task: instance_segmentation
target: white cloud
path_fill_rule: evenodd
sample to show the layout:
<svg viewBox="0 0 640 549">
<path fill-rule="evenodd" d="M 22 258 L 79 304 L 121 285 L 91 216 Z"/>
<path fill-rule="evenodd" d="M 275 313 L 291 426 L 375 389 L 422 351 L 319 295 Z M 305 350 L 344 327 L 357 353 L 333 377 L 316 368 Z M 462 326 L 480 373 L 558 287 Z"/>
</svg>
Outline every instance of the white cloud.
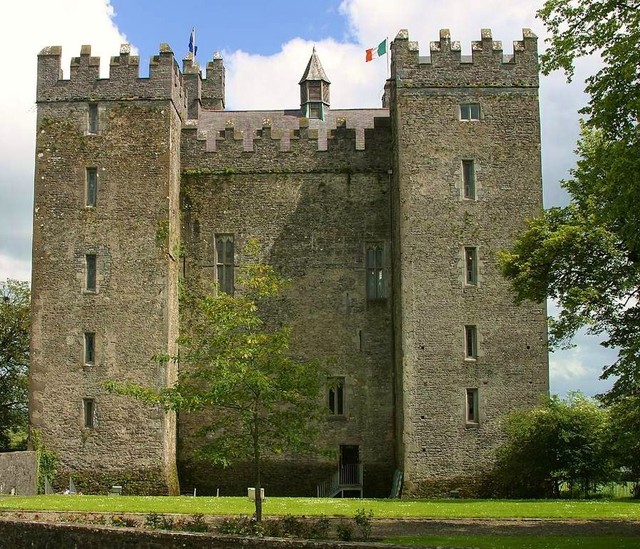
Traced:
<svg viewBox="0 0 640 549">
<path fill-rule="evenodd" d="M 31 274 L 31 260 L 21 260 L 6 255 L 0 254 L 0 281 L 2 281 L 10 278 L 20 280 L 30 280 Z"/>
<path fill-rule="evenodd" d="M 556 351 L 550 354 L 550 381 L 553 392 L 562 395 L 572 390 L 579 389 L 584 393 L 590 396 L 607 391 L 613 384 L 613 379 L 603 380 L 599 379 L 604 367 L 613 363 L 617 358 L 617 351 L 605 348 L 600 345 L 601 337 L 589 336 L 582 331 L 574 337 L 575 346 L 569 349 Z"/>
<path fill-rule="evenodd" d="M 556 360 L 552 360 L 552 365 L 550 369 L 550 379 L 555 382 L 567 381 L 574 382 L 582 379 L 586 377 L 592 377 L 592 372 L 584 364 L 578 351 L 574 348 L 573 352 L 568 353 L 568 356 Z"/>
<path fill-rule="evenodd" d="M 410 39 L 419 41 L 422 55 L 429 55 L 429 41 L 438 40 L 440 28 L 450 28 L 453 40 L 460 40 L 464 52 L 470 53 L 472 40 L 479 40 L 481 27 L 492 27 L 494 39 L 502 40 L 505 53 L 512 53 L 512 41 L 522 39 L 522 27 L 541 27 L 534 17 L 538 3 L 534 1 L 519 2 L 517 6 L 505 7 L 503 1 L 459 1 L 454 4 L 460 8 L 452 10 L 451 3 L 440 0 L 430 2 L 427 10 L 424 2 L 416 0 L 403 0 L 392 2 L 377 0 L 344 0 L 339 10 L 348 17 L 351 31 L 351 42 L 340 43 L 330 40 L 311 42 L 298 38 L 286 43 L 278 54 L 267 57 L 248 54 L 242 51 L 225 53 L 225 65 L 227 69 L 227 106 L 234 109 L 295 108 L 299 105 L 299 93 L 297 84 L 315 44 L 326 74 L 331 81 L 331 104 L 334 108 L 379 107 L 387 72 L 385 58 L 369 63 L 364 62 L 365 49 L 376 45 L 387 36 L 392 41 L 400 29 L 409 28 Z"/>
<path fill-rule="evenodd" d="M 300 100 L 298 83 L 310 58 L 314 45 L 331 84 L 331 106 L 335 108 L 380 107 L 386 74 L 386 65 L 383 58 L 376 63 L 364 63 L 364 49 L 356 44 L 343 44 L 330 40 L 313 42 L 297 38 L 284 45 L 281 52 L 269 57 L 254 55 L 241 51 L 224 54 L 224 61 L 227 72 L 226 87 L 227 109 L 294 109 L 299 107 Z"/>
<path fill-rule="evenodd" d="M 0 127 L 0 195 L 2 199 L 0 218 L 0 258 L 0 277 L 27 278 L 30 270 L 23 266 L 30 264 L 31 240 L 31 211 L 33 199 L 33 182 L 36 74 L 38 52 L 45 46 L 60 45 L 64 48 L 62 66 L 68 76 L 69 58 L 79 55 L 81 44 L 92 44 L 92 54 L 107 59 L 119 51 L 119 45 L 127 40 L 115 27 L 112 20 L 113 10 L 107 0 L 21 0 L 3 5 L 3 27 L 0 36 L 0 50 L 11 54 L 12 62 L 5 65 L 6 78 L 0 88 L 0 119 L 4 122 Z"/>
<path fill-rule="evenodd" d="M 518 2 L 506 3 L 500 0 L 431 0 L 427 3 L 419 0 L 402 0 L 394 2 L 379 0 L 344 0 L 341 5 L 341 11 L 349 16 L 353 36 L 363 44 L 376 45 L 385 35 L 393 39 L 398 30 L 404 28 L 410 30 L 410 39 L 419 41 L 422 55 L 428 55 L 429 42 L 437 40 L 440 28 L 450 28 L 452 40 L 460 40 L 463 51 L 470 52 L 470 40 L 479 40 L 481 28 L 492 28 L 494 40 L 502 40 L 505 51 L 511 51 L 511 41 L 521 39 L 522 27 L 532 28 L 539 36 L 542 31 L 542 25 L 535 18 L 535 12 L 541 3 L 537 0 L 522 0 Z"/>
</svg>

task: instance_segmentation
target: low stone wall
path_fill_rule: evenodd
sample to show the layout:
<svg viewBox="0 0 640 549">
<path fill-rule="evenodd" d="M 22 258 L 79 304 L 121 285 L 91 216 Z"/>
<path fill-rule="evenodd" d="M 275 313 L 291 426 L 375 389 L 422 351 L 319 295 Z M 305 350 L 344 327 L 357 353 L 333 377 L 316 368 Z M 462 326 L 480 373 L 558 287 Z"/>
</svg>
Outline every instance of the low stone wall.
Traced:
<svg viewBox="0 0 640 549">
<path fill-rule="evenodd" d="M 37 492 L 36 469 L 36 452 L 32 451 L 19 451 L 15 452 L 0 453 L 0 494 L 12 494 L 24 496 L 29 495 L 35 495 Z"/>
<path fill-rule="evenodd" d="M 358 548 L 410 549 L 405 546 L 363 542 L 313 541 L 272 538 L 251 538 L 180 532 L 170 532 L 124 528 L 93 527 L 73 525 L 0 520 L 0 543 L 1 547 L 41 549 L 54 547 L 58 549 L 74 549 L 78 547 L 85 549 L 115 549 L 136 547 L 138 549 L 156 549 L 160 547 L 171 549 L 296 549 L 339 549 L 353 547 Z"/>
</svg>

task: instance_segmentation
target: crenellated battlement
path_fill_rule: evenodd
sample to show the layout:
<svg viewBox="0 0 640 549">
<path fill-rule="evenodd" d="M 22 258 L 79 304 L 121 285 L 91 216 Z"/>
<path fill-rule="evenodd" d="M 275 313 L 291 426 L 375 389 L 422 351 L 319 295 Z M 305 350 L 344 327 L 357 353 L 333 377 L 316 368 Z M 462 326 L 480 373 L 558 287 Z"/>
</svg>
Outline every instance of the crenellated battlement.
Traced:
<svg viewBox="0 0 640 549">
<path fill-rule="evenodd" d="M 149 65 L 149 77 L 139 77 L 139 57 L 130 55 L 131 47 L 127 44 L 121 45 L 120 56 L 110 57 L 109 78 L 100 78 L 100 58 L 91 55 L 91 46 L 85 45 L 81 47 L 80 56 L 72 58 L 70 64 L 70 77 L 63 80 L 61 65 L 62 49 L 58 46 L 44 48 L 38 56 L 37 102 L 123 100 L 171 100 L 181 114 L 186 109 L 186 96 L 180 71 L 170 47 L 166 44 L 161 44 L 158 55 L 153 56 Z"/>
<path fill-rule="evenodd" d="M 344 157 L 344 167 L 361 165 L 379 164 L 387 170 L 390 161 L 385 152 L 389 150 L 391 137 L 390 122 L 387 109 L 363 109 L 351 111 L 331 111 L 330 119 L 320 122 L 280 111 L 203 113 L 203 117 L 198 124 L 192 123 L 182 130 L 182 159 L 185 170 L 205 167 L 209 169 L 228 168 L 230 159 L 238 159 L 244 168 L 273 170 L 272 161 L 282 165 L 292 164 L 296 170 L 313 169 L 330 159 L 335 162 Z"/>
<path fill-rule="evenodd" d="M 507 54 L 503 52 L 502 42 L 494 40 L 490 29 L 481 29 L 481 40 L 471 42 L 471 56 L 463 56 L 460 41 L 452 41 L 449 29 L 441 29 L 438 41 L 430 42 L 429 56 L 420 56 L 418 43 L 409 39 L 409 32 L 401 29 L 392 44 L 392 60 L 391 73 L 401 87 L 445 87 L 449 86 L 488 87 L 538 87 L 537 36 L 529 29 L 524 28 L 523 39 L 513 43 L 513 53 Z"/>
</svg>

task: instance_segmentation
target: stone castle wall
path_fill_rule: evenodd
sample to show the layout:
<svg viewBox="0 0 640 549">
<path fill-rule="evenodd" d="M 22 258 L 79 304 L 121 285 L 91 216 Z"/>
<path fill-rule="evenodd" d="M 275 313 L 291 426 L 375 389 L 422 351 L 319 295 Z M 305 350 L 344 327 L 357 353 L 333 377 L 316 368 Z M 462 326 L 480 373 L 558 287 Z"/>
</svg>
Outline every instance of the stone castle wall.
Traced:
<svg viewBox="0 0 640 549">
<path fill-rule="evenodd" d="M 36 469 L 36 452 L 32 451 L 0 452 L 0 495 L 4 495 L 9 494 L 22 496 L 35 495 L 37 492 Z"/>
<path fill-rule="evenodd" d="M 393 383 L 391 335 L 391 297 L 378 302 L 366 300 L 365 246 L 373 241 L 390 247 L 389 187 L 390 127 L 379 121 L 380 129 L 369 132 L 364 150 L 355 152 L 355 132 L 340 128 L 328 141 L 328 151 L 318 151 L 317 141 L 303 136 L 291 143 L 289 152 L 280 151 L 280 142 L 264 134 L 254 142 L 255 152 L 244 152 L 242 140 L 234 140 L 227 130 L 215 153 L 203 151 L 196 157 L 197 145 L 189 141 L 194 131 L 182 142 L 186 173 L 183 177 L 183 240 L 187 253 L 187 275 L 215 276 L 214 234 L 234 234 L 237 266 L 245 261 L 241 250 L 250 237 L 259 240 L 265 257 L 291 284 L 277 313 L 283 323 L 293 327 L 293 352 L 307 359 L 327 359 L 331 364 L 330 375 L 345 377 L 345 415 L 328 419 L 321 443 L 337 453 L 341 444 L 358 445 L 368 479 L 364 481 L 371 495 L 385 496 L 389 493 L 394 465 L 393 393 L 389 390 Z M 301 493 L 314 496 L 316 485 L 327 478 L 331 470 L 326 461 L 310 461 L 297 468 L 285 461 L 271 464 L 263 482 L 271 495 Z M 241 474 L 242 466 L 226 472 L 201 473 L 200 478 L 227 489 L 238 489 L 234 483 L 240 478 L 240 494 L 245 489 L 248 475 Z M 190 418 L 181 416 L 181 433 L 189 433 Z M 186 449 L 181 459 L 190 458 Z M 241 154 L 228 151 L 234 148 Z"/>
</svg>

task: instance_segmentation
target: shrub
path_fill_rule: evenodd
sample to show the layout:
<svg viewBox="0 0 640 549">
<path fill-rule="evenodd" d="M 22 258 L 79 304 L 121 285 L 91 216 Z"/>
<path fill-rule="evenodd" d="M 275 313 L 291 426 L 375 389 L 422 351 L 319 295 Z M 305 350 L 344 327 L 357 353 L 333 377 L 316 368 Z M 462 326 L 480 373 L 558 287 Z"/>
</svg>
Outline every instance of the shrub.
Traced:
<svg viewBox="0 0 640 549">
<path fill-rule="evenodd" d="M 172 517 L 167 517 L 161 514 L 151 513 L 146 516 L 144 525 L 149 528 L 154 529 L 173 530 L 175 526 L 174 521 Z"/>
<path fill-rule="evenodd" d="M 281 521 L 277 520 L 266 520 L 268 521 L 263 520 L 262 524 L 264 535 L 268 537 L 283 537 L 281 525 Z"/>
<path fill-rule="evenodd" d="M 140 524 L 136 520 L 126 517 L 118 515 L 113 515 L 111 518 L 111 525 L 119 527 L 126 527 L 135 528 Z"/>
<path fill-rule="evenodd" d="M 337 535 L 339 540 L 344 541 L 351 541 L 353 538 L 353 528 L 351 524 L 344 522 L 339 522 L 336 528 Z"/>
<path fill-rule="evenodd" d="M 330 526 L 329 520 L 324 516 L 320 517 L 316 520 L 307 520 L 303 517 L 296 517 L 291 515 L 287 515 L 281 519 L 265 521 L 262 522 L 263 534 L 269 537 L 281 537 L 311 539 L 327 539 Z"/>
<path fill-rule="evenodd" d="M 286 515 L 281 519 L 280 524 L 282 535 L 285 537 L 291 537 L 302 538 L 306 537 L 306 526 L 302 520 L 298 517 L 290 515 Z"/>
<path fill-rule="evenodd" d="M 191 518 L 184 521 L 182 525 L 182 530 L 192 532 L 209 532 L 209 527 L 205 521 L 203 514 L 193 514 Z"/>
<path fill-rule="evenodd" d="M 330 523 L 328 518 L 323 515 L 309 525 L 307 538 L 312 539 L 327 539 L 329 536 Z"/>
<path fill-rule="evenodd" d="M 245 536 L 264 536 L 264 531 L 261 524 L 256 521 L 255 518 L 251 518 L 243 516 L 224 519 L 217 527 L 218 532 L 222 534 Z"/>
<path fill-rule="evenodd" d="M 359 535 L 362 539 L 367 540 L 369 539 L 371 534 L 372 526 L 373 511 L 371 509 L 367 512 L 364 508 L 362 509 L 358 509 L 355 514 L 354 519 Z"/>
</svg>

